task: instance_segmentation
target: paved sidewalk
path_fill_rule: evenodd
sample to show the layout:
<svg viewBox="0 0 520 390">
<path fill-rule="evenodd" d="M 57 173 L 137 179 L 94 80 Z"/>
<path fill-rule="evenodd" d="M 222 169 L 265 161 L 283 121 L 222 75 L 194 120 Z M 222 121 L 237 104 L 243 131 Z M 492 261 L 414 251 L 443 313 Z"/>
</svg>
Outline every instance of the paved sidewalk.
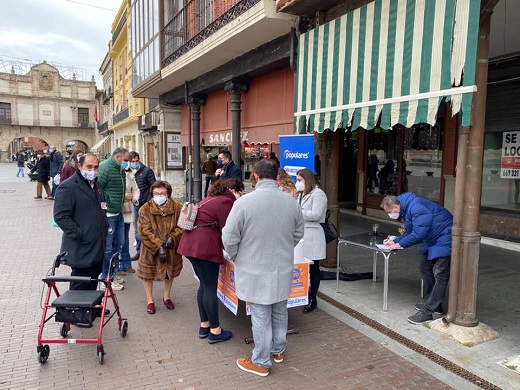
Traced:
<svg viewBox="0 0 520 390">
<path fill-rule="evenodd" d="M 229 342 L 212 345 L 198 338 L 198 317 L 196 305 L 196 283 L 188 263 L 174 284 L 173 297 L 177 309 L 169 312 L 161 303 L 162 286 L 156 282 L 154 292 L 158 309 L 155 315 L 148 315 L 142 285 L 135 275 L 126 276 L 125 290 L 117 293 L 123 313 L 129 319 L 129 334 L 124 340 L 119 334 L 114 320 L 105 327 L 103 341 L 106 353 L 104 366 L 98 363 L 95 345 L 51 344 L 48 362 L 42 366 L 37 362 L 36 343 L 43 284 L 40 279 L 46 274 L 59 250 L 60 230 L 51 227 L 52 201 L 33 199 L 36 185 L 25 178 L 16 178 L 16 164 L 0 164 L 0 243 L 3 255 L 0 259 L 1 290 L 0 311 L 0 389 L 80 389 L 347 389 L 446 389 L 450 387 L 410 362 L 321 310 L 305 316 L 298 307 L 290 311 L 290 326 L 301 330 L 298 335 L 290 335 L 286 359 L 282 364 L 275 365 L 268 377 L 262 378 L 240 371 L 235 364 L 236 358 L 250 355 L 252 347 L 244 342 L 244 338 L 250 336 L 250 322 L 241 304 L 239 316 L 235 317 L 227 309 L 221 308 L 222 327 L 232 329 L 235 335 Z M 95 330 L 73 328 L 70 337 L 94 337 Z M 46 326 L 47 337 L 58 337 L 59 325 L 51 320 Z M 65 274 L 69 270 L 63 266 L 58 271 Z"/>
</svg>

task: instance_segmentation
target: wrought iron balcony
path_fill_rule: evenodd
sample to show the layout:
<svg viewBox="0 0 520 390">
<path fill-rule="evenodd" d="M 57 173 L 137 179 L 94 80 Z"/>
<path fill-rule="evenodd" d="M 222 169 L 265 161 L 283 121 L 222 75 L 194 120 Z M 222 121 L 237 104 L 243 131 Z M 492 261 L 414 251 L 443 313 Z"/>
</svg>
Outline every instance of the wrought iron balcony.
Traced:
<svg viewBox="0 0 520 390">
<path fill-rule="evenodd" d="M 106 121 L 100 125 L 98 121 L 98 127 L 97 125 L 98 131 L 98 133 L 101 134 L 107 131 L 108 131 L 108 121 Z"/>
<path fill-rule="evenodd" d="M 103 93 L 102 98 L 103 104 L 107 104 L 109 101 L 113 96 L 113 90 L 111 86 L 107 88 L 109 89 L 104 90 Z"/>
<path fill-rule="evenodd" d="M 157 130 L 157 128 L 158 122 L 157 124 L 158 113 L 154 111 L 145 114 L 141 116 L 139 120 L 138 127 L 140 131 L 144 131 Z"/>
<path fill-rule="evenodd" d="M 128 107 L 126 108 L 117 114 L 113 116 L 113 125 L 115 125 L 120 122 L 128 118 L 129 116 L 129 111 Z"/>
<path fill-rule="evenodd" d="M 180 57 L 191 50 L 220 29 L 243 14 L 257 4 L 261 0 L 233 0 L 219 1 L 209 0 L 205 1 L 195 0 L 190 0 L 186 4 L 166 25 L 161 32 L 163 45 L 162 56 L 162 66 L 166 67 Z"/>
</svg>

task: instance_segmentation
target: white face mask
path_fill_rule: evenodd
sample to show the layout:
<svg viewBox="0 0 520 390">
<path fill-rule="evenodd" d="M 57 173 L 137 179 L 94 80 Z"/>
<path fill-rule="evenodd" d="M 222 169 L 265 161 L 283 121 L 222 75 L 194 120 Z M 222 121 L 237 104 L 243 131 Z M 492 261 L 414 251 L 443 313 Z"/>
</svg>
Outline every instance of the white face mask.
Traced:
<svg viewBox="0 0 520 390">
<path fill-rule="evenodd" d="M 305 186 L 304 182 L 300 181 L 297 181 L 295 184 L 296 190 L 299 192 L 303 192 L 305 190 Z"/>
<path fill-rule="evenodd" d="M 162 195 L 155 195 L 153 198 L 154 202 L 159 206 L 163 205 L 166 201 L 167 200 L 166 196 Z"/>
<path fill-rule="evenodd" d="M 81 170 L 81 173 L 84 178 L 89 181 L 92 181 L 96 179 L 98 175 L 98 172 L 93 170 L 94 171 L 89 171 Z"/>
<path fill-rule="evenodd" d="M 395 220 L 399 218 L 400 214 L 398 212 L 394 212 L 392 213 L 388 213 L 388 215 L 390 218 Z"/>
</svg>

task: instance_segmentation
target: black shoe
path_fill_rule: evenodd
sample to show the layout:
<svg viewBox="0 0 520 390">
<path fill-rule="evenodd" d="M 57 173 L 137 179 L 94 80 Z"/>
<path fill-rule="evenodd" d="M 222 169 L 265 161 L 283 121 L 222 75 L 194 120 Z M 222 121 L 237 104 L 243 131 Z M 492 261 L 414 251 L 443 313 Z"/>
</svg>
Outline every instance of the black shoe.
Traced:
<svg viewBox="0 0 520 390">
<path fill-rule="evenodd" d="M 303 312 L 306 313 L 312 312 L 317 306 L 317 302 L 318 301 L 310 299 L 312 300 L 309 300 L 309 304 L 305 306 L 304 307 Z"/>
<path fill-rule="evenodd" d="M 210 327 L 204 328 L 206 327 L 200 327 L 199 330 L 199 334 L 198 334 L 200 339 L 203 339 L 208 337 L 210 333 Z"/>
<path fill-rule="evenodd" d="M 436 309 L 435 309 L 433 313 L 439 315 L 444 313 L 443 309 L 441 304 L 439 304 Z M 414 306 L 417 311 L 423 310 L 424 304 L 420 303 L 418 303 Z"/>
<path fill-rule="evenodd" d="M 419 325 L 425 323 L 432 322 L 433 318 L 432 314 L 425 313 L 424 311 L 420 310 L 417 313 L 409 317 L 408 316 L 408 321 L 413 324 Z"/>
<path fill-rule="evenodd" d="M 222 329 L 220 334 L 216 335 L 215 334 L 209 333 L 208 339 L 208 343 L 212 344 L 226 341 L 232 338 L 232 333 L 233 332 Z"/>
</svg>

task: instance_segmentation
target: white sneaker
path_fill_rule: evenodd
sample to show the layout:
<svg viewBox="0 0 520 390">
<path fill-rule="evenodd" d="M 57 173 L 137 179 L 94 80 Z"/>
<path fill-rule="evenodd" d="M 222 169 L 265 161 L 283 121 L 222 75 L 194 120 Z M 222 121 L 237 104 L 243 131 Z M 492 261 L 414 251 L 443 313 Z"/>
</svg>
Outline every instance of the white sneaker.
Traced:
<svg viewBox="0 0 520 390">
<path fill-rule="evenodd" d="M 125 282 L 125 281 L 122 277 L 116 276 L 114 278 L 114 282 L 120 284 L 124 284 Z"/>
<path fill-rule="evenodd" d="M 118 283 L 114 281 L 113 283 L 112 281 L 111 287 L 112 285 L 112 290 L 116 291 L 120 291 L 124 289 L 124 286 L 123 285 Z"/>
</svg>

